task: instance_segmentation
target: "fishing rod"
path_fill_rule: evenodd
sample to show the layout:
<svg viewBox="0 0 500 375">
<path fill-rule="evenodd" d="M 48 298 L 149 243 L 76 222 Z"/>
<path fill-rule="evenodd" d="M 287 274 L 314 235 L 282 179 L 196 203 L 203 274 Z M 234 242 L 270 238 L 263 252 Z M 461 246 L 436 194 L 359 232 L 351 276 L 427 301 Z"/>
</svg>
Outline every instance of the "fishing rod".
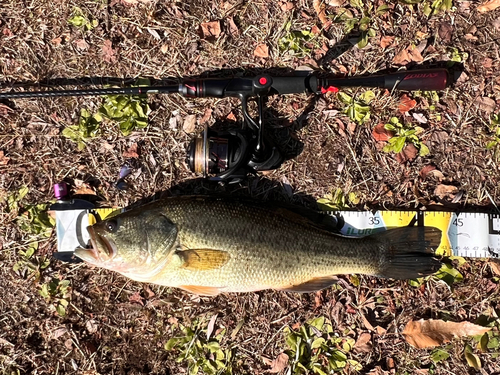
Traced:
<svg viewBox="0 0 500 375">
<path fill-rule="evenodd" d="M 230 183 L 239 182 L 250 173 L 278 168 L 284 160 L 284 156 L 266 133 L 263 118 L 265 98 L 272 95 L 280 95 L 306 93 L 319 95 L 330 92 L 335 93 L 345 87 L 376 87 L 390 90 L 417 91 L 436 91 L 445 89 L 450 82 L 449 73 L 445 68 L 397 72 L 388 74 L 340 78 L 321 78 L 314 74 L 304 76 L 302 72 L 295 72 L 292 76 L 280 77 L 263 74 L 250 77 L 187 79 L 178 84 L 162 86 L 152 86 L 121 88 L 8 92 L 0 93 L 0 99 L 14 99 L 71 96 L 134 95 L 151 94 L 179 94 L 185 97 L 206 97 L 221 98 L 232 97 L 240 99 L 243 116 L 243 125 L 241 129 L 233 129 L 225 131 L 216 131 L 206 128 L 199 137 L 192 140 L 189 146 L 186 160 L 191 171 L 208 176 L 213 180 L 226 181 Z M 257 104 L 258 117 L 254 118 L 249 113 L 248 106 L 249 100 L 255 100 Z"/>
</svg>

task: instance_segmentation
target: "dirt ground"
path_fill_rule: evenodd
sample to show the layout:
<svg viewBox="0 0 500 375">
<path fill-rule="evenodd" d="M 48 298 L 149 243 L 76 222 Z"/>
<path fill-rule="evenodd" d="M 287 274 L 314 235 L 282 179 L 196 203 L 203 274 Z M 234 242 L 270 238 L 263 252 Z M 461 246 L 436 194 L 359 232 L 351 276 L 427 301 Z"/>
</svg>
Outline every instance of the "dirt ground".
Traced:
<svg viewBox="0 0 500 375">
<path fill-rule="evenodd" d="M 451 9 L 428 16 L 424 13 L 431 1 L 387 2 L 348 2 L 342 6 L 354 16 L 350 21 L 335 15 L 345 12 L 327 2 L 324 12 L 330 22 L 321 22 L 311 0 L 280 1 L 140 0 L 42 0 L 34 1 L 2 0 L 0 8 L 0 91 L 54 88 L 99 87 L 112 81 L 130 85 L 137 77 L 149 78 L 152 83 L 204 74 L 217 76 L 263 72 L 282 75 L 288 69 L 309 68 L 340 76 L 393 71 L 402 67 L 449 67 L 457 79 L 452 88 L 432 94 L 392 92 L 373 88 L 374 98 L 369 104 L 370 119 L 358 122 L 343 111 L 349 106 L 337 95 L 309 96 L 301 94 L 269 98 L 266 118 L 273 133 L 286 135 L 289 147 L 302 151 L 277 169 L 228 187 L 196 178 L 185 162 L 187 143 L 207 125 L 233 122 L 242 116 L 236 99 L 187 99 L 177 95 L 149 96 L 148 126 L 124 137 L 114 121 L 103 120 L 95 137 L 86 139 L 82 150 L 62 132 L 78 123 L 82 108 L 95 114 L 104 99 L 97 97 L 40 98 L 0 100 L 0 371 L 5 374 L 185 374 L 192 363 L 179 346 L 167 351 L 164 345 L 173 337 L 182 336 L 181 326 L 190 327 L 200 338 L 210 329 L 225 353 L 224 362 L 214 373 L 255 374 L 292 370 L 272 363 L 286 348 L 285 327 L 296 329 L 312 318 L 323 316 L 331 320 L 334 334 L 346 342 L 368 337 L 367 344 L 345 352 L 351 363 L 340 367 L 337 373 L 404 374 L 499 374 L 498 347 L 481 348 L 473 338 L 456 339 L 440 348 L 449 355 L 437 361 L 434 349 L 415 349 L 400 334 L 408 321 L 423 318 L 489 324 L 497 338 L 500 325 L 499 267 L 490 261 L 469 259 L 453 264 L 464 278 L 449 285 L 433 276 L 417 287 L 403 281 L 339 275 L 339 286 L 316 293 L 302 295 L 273 291 L 202 298 L 174 289 L 136 283 L 109 271 L 54 260 L 50 256 L 56 249 L 55 231 L 43 232 L 43 208 L 35 205 L 53 201 L 52 185 L 63 180 L 69 183 L 73 193 L 99 195 L 101 206 L 126 206 L 138 201 L 175 194 L 235 193 L 263 200 L 278 200 L 308 206 L 341 188 L 345 205 L 355 209 L 389 208 L 491 211 L 500 202 L 499 125 L 500 97 L 499 60 L 500 10 L 478 13 L 477 2 L 453 1 Z M 418 140 L 401 154 L 382 151 L 388 143 L 372 132 L 378 124 L 387 124 L 393 116 L 409 128 L 421 127 Z M 117 190 L 115 183 L 125 162 L 132 167 L 127 190 Z M 356 45 L 366 28 L 371 30 L 364 49 Z M 367 89 L 345 90 L 357 100 Z M 481 361 L 481 368 L 471 365 L 470 350 Z M 200 356 L 202 362 L 215 359 L 208 351 Z M 430 154 L 418 156 L 424 144 Z M 185 120 L 189 115 L 197 116 L 194 123 Z"/>
</svg>

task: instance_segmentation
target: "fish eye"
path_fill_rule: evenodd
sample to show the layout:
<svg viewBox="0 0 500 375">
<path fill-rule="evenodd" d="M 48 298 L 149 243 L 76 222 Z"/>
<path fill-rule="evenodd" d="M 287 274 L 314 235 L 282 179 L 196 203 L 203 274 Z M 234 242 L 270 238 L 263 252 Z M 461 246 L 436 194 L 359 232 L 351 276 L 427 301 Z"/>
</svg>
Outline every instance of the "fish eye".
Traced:
<svg viewBox="0 0 500 375">
<path fill-rule="evenodd" d="M 110 220 L 106 222 L 105 227 L 108 232 L 113 233 L 118 229 L 118 224 L 116 220 Z"/>
</svg>

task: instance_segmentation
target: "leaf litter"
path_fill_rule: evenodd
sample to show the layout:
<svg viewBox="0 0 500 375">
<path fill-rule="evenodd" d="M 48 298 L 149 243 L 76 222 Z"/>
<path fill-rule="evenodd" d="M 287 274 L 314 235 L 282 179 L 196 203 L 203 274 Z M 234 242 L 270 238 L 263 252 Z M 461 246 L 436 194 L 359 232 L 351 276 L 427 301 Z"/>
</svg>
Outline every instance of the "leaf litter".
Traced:
<svg viewBox="0 0 500 375">
<path fill-rule="evenodd" d="M 434 101 L 411 94 L 427 124 L 414 118 L 416 107 L 404 115 L 398 115 L 399 94 L 387 95 L 375 89 L 376 97 L 369 103 L 351 106 L 351 119 L 336 94 L 327 96 L 324 109 L 313 108 L 299 128 L 292 113 L 293 103 L 306 103 L 309 99 L 302 95 L 270 99 L 273 114 L 270 129 L 288 130 L 304 144 L 301 154 L 284 163 L 282 169 L 235 187 L 217 186 L 214 190 L 307 204 L 342 187 L 337 202 L 364 209 L 387 207 L 414 209 L 421 196 L 433 198 L 437 185 L 454 186 L 468 192 L 458 201 L 484 211 L 487 191 L 497 203 L 500 195 L 495 148 L 485 149 L 490 116 L 499 111 L 489 99 L 479 109 L 476 97 L 498 100 L 498 83 L 493 76 L 497 55 L 498 15 L 476 13 L 477 4 L 460 1 L 452 12 L 428 17 L 423 12 L 424 3 L 411 6 L 400 4 L 379 17 L 374 10 L 369 16 L 376 26 L 376 34 L 363 49 L 354 47 L 338 56 L 336 43 L 345 37 L 346 20 L 335 22 L 337 4 L 324 1 L 324 25 L 308 2 L 226 2 L 230 7 L 209 1 L 158 2 L 146 1 L 113 1 L 109 10 L 98 2 L 57 3 L 41 0 L 28 9 L 8 0 L 3 5 L 1 66 L 2 82 L 24 82 L 29 77 L 84 77 L 142 77 L 166 78 L 197 75 L 211 70 L 249 68 L 319 66 L 340 75 L 367 74 L 381 69 L 418 68 L 419 53 L 425 64 L 465 64 L 467 74 Z M 416 354 L 398 337 L 396 323 L 428 315 L 445 319 L 476 321 L 484 313 L 495 327 L 489 332 L 489 348 L 484 352 L 477 351 L 474 337 L 466 339 L 486 373 L 493 373 L 496 365 L 491 357 L 499 328 L 485 306 L 498 310 L 498 275 L 482 261 L 469 260 L 460 270 L 463 279 L 449 287 L 440 279 L 423 280 L 418 288 L 403 282 L 362 277 L 355 288 L 349 277 L 339 276 L 345 283 L 322 292 L 321 297 L 270 292 L 220 296 L 214 299 L 197 298 L 166 288 L 151 287 L 156 297 L 144 301 L 141 286 L 103 270 L 69 266 L 54 260 L 41 274 L 40 283 L 48 282 L 54 276 L 71 277 L 74 290 L 64 320 L 48 309 L 47 304 L 38 294 L 38 286 L 11 269 L 22 257 L 16 248 L 34 240 L 16 224 L 15 216 L 26 204 L 52 200 L 51 185 L 60 179 L 88 181 L 89 176 L 100 180 L 99 191 L 111 206 L 123 206 L 165 191 L 193 177 L 183 162 L 187 145 L 197 128 L 189 135 L 183 128 L 187 114 L 197 114 L 200 125 L 226 119 L 240 120 L 240 113 L 232 99 L 181 99 L 174 95 L 148 97 L 151 115 L 146 123 L 139 113 L 131 134 L 125 135 L 105 117 L 93 118 L 102 99 L 85 97 L 2 102 L 13 110 L 0 111 L 3 155 L 11 159 L 0 167 L 0 209 L 3 221 L 0 227 L 1 293 L 7 304 L 0 305 L 0 311 L 11 329 L 1 332 L 4 357 L 0 369 L 7 373 L 53 373 L 57 365 L 61 374 L 91 368 L 97 373 L 184 373 L 189 369 L 163 348 L 178 326 L 196 330 L 198 319 L 218 315 L 211 341 L 225 329 L 229 332 L 219 342 L 221 349 L 232 350 L 230 363 L 238 366 L 232 373 L 263 373 L 270 369 L 258 357 L 277 358 L 285 347 L 278 330 L 288 324 L 298 331 L 304 322 L 322 315 L 335 317 L 331 337 L 339 337 L 338 347 L 359 340 L 367 323 L 356 313 L 358 306 L 371 326 L 371 352 L 347 352 L 347 360 L 356 360 L 364 367 L 358 372 L 417 373 L 432 368 L 434 374 L 474 372 L 465 356 L 464 344 L 453 338 L 447 357 L 436 366 L 428 356 Z M 421 124 L 432 154 L 399 164 L 393 154 L 379 150 L 371 130 L 396 115 L 403 117 L 410 129 Z M 279 50 L 278 42 L 284 35 L 280 27 L 290 21 L 292 30 L 308 32 L 316 45 L 303 58 Z M 138 141 L 140 136 L 140 155 L 133 189 L 117 192 L 113 184 L 123 163 L 122 152 Z M 7 198 L 23 186 L 31 186 L 15 210 L 8 212 Z M 85 137 L 82 151 L 61 132 L 71 125 Z M 67 24 L 74 4 L 79 5 L 87 19 L 80 27 Z M 206 36 L 195 33 L 205 21 L 219 22 L 220 31 Z M 34 268 L 41 252 L 51 253 L 55 246 L 53 237 L 31 254 Z M 454 26 L 450 42 L 436 36 L 443 21 Z M 253 56 L 256 45 L 264 42 L 272 53 L 264 60 Z M 210 193 L 210 184 L 203 183 L 193 188 L 176 188 L 183 193 Z M 72 330 L 49 342 L 51 333 L 70 320 Z M 105 62 L 101 46 L 108 39 L 111 50 L 116 62 Z M 431 162 L 437 167 L 421 179 L 419 172 Z M 342 90 L 356 101 L 363 90 Z M 283 174 L 292 188 L 291 195 L 281 188 Z M 82 108 L 88 110 L 81 127 L 76 125 Z M 90 333 L 85 325 L 91 318 L 97 323 Z M 346 359 L 332 347 L 339 363 L 343 365 Z M 391 37 L 385 49 L 380 42 L 385 34 Z M 176 110 L 175 127 L 169 129 L 169 121 Z M 341 5 L 350 12 L 358 1 Z M 346 363 L 343 373 L 353 372 L 354 366 Z M 136 293 L 143 304 L 128 299 Z M 449 201 L 460 194 L 451 193 L 443 198 Z M 324 51 L 321 59 L 315 58 L 316 49 Z M 230 16 L 239 32 L 226 22 Z M 479 26 L 476 32 L 463 19 Z M 106 350 L 87 351 L 94 345 Z M 371 302 L 363 306 L 361 294 Z M 221 355 L 207 351 L 207 357 Z M 445 100 L 455 103 L 454 111 Z M 162 42 L 148 30 L 156 31 Z M 392 63 L 402 48 L 404 53 Z"/>
</svg>

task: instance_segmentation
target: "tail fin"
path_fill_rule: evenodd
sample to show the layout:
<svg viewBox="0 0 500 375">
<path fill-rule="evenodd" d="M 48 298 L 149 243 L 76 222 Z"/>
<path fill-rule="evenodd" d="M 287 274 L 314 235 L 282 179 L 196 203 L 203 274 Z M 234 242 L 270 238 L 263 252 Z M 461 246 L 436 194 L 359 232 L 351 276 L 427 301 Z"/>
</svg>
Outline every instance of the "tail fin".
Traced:
<svg viewBox="0 0 500 375">
<path fill-rule="evenodd" d="M 379 242 L 379 246 L 381 258 L 380 267 L 380 272 L 378 276 L 386 278 L 401 279 L 409 279 L 421 277 L 435 273 L 441 267 L 441 262 L 435 258 L 435 251 L 439 246 L 441 239 L 441 230 L 434 227 L 405 227 L 394 229 L 372 235 L 373 239 Z"/>
</svg>

